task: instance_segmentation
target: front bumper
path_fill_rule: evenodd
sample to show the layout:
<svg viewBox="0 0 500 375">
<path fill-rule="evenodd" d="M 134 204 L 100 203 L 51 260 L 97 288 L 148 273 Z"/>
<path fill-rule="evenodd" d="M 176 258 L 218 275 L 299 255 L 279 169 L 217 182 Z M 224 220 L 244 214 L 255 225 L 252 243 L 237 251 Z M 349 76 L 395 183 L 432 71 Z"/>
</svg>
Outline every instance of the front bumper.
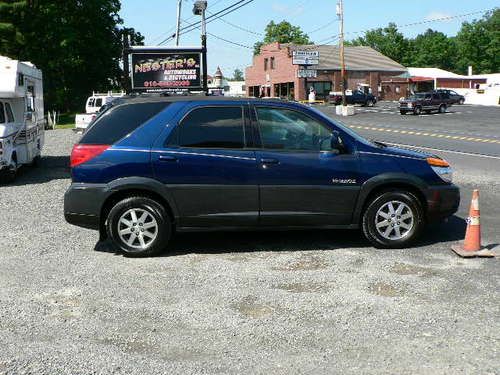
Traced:
<svg viewBox="0 0 500 375">
<path fill-rule="evenodd" d="M 66 192 L 64 198 L 64 215 L 67 222 L 71 224 L 90 229 L 99 229 L 100 221 L 100 212 L 108 193 L 106 185 L 102 184 L 88 184 L 72 183 Z"/>
<path fill-rule="evenodd" d="M 427 208 L 427 218 L 429 222 L 441 220 L 450 216 L 457 212 L 460 202 L 460 190 L 456 185 L 450 184 L 448 185 L 430 186 L 426 192 Z"/>
</svg>

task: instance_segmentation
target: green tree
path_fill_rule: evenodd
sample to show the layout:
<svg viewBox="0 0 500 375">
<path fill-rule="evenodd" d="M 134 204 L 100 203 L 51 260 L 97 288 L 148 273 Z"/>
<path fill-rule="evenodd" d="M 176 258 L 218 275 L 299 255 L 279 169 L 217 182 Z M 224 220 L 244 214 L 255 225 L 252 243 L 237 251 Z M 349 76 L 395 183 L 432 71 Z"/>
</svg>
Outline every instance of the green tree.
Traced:
<svg viewBox="0 0 500 375">
<path fill-rule="evenodd" d="M 243 72 L 239 69 L 235 69 L 233 73 L 233 78 L 232 76 L 231 81 L 242 81 L 244 80 L 244 76 Z"/>
<path fill-rule="evenodd" d="M 408 52 L 405 59 L 404 59 L 409 66 L 424 67 L 436 67 L 447 70 L 454 70 L 455 66 L 457 50 L 456 49 L 456 45 L 453 39 L 448 37 L 443 33 L 429 29 L 424 33 L 419 35 L 414 39 L 410 41 L 410 48 L 406 51 Z"/>
<path fill-rule="evenodd" d="M 4 51 L 5 54 L 10 54 L 18 50 L 16 48 L 22 43 L 22 35 L 16 22 L 27 7 L 27 1 L 11 0 L 0 1 L 0 51 Z"/>
<path fill-rule="evenodd" d="M 254 55 L 260 54 L 260 49 L 263 45 L 275 42 L 282 43 L 292 43 L 301 45 L 306 44 L 312 44 L 312 43 L 307 34 L 303 32 L 299 26 L 294 26 L 287 21 L 283 21 L 276 24 L 273 20 L 265 27 L 265 36 L 263 40 L 255 43 L 254 46 Z"/>
<path fill-rule="evenodd" d="M 0 53 L 16 59 L 31 61 L 43 71 L 46 107 L 65 111 L 81 109 L 86 97 L 94 90 L 104 91 L 114 88 L 118 85 L 123 74 L 119 64 L 122 54 L 122 35 L 124 31 L 120 26 L 123 22 L 119 16 L 120 0 L 67 0 L 63 1 L 43 0 L 31 1 L 0 1 L 0 12 L 3 20 L 7 20 L 12 26 L 6 26 L 4 34 L 0 32 L 0 36 L 7 39 L 0 39 Z M 125 29 L 132 34 L 132 39 L 136 44 L 142 42 L 142 36 L 133 29 Z M 15 30 L 15 37 L 9 34 L 9 30 Z"/>
<path fill-rule="evenodd" d="M 396 24 L 390 22 L 386 28 L 378 28 L 373 30 L 367 31 L 363 37 L 359 37 L 351 41 L 346 42 L 346 46 L 369 46 L 386 56 L 404 65 L 407 63 L 406 59 L 409 46 L 409 41 L 405 38 L 403 34 L 398 31 Z"/>
<path fill-rule="evenodd" d="M 468 65 L 472 65 L 475 73 L 496 73 L 500 71 L 500 7 L 486 14 L 482 19 L 470 22 L 464 22 L 455 39 L 456 41 L 458 56 L 456 67 L 458 72 L 462 73 L 466 73 Z"/>
</svg>

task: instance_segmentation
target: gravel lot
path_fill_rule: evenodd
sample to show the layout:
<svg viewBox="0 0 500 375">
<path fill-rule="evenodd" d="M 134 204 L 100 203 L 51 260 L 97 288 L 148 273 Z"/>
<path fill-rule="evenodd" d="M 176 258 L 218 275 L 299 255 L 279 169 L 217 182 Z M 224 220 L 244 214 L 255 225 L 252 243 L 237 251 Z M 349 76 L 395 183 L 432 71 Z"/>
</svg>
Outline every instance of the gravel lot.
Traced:
<svg viewBox="0 0 500 375">
<path fill-rule="evenodd" d="M 463 234 L 463 222 L 456 218 L 429 231 L 417 247 L 404 250 L 375 250 L 363 240 L 358 232 L 334 231 L 283 232 L 179 235 L 174 242 L 172 252 L 166 256 L 147 259 L 131 259 L 110 252 L 104 244 L 95 245 L 99 234 L 65 224 L 62 210 L 63 194 L 68 184 L 68 154 L 77 137 L 69 130 L 47 132 L 47 142 L 41 168 L 23 170 L 15 185 L 0 187 L 0 252 L 0 374 L 235 374 L 330 374 L 334 373 L 451 374 L 500 374 L 500 304 L 498 259 L 461 260 L 449 251 L 450 242 Z"/>
</svg>

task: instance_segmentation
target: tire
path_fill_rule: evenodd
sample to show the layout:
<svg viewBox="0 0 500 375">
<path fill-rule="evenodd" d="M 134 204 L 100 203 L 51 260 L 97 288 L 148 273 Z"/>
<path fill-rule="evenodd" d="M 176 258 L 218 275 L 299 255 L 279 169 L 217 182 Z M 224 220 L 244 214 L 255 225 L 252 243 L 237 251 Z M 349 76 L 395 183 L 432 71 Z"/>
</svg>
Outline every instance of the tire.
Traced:
<svg viewBox="0 0 500 375">
<path fill-rule="evenodd" d="M 463 105 L 465 102 L 465 100 L 464 99 L 460 99 L 458 103 L 459 105 Z"/>
<path fill-rule="evenodd" d="M 407 112 L 405 111 L 400 111 L 401 116 L 402 115 L 406 115 Z"/>
<path fill-rule="evenodd" d="M 35 168 L 40 166 L 41 158 L 40 154 L 39 156 L 38 154 L 32 161 L 30 165 Z"/>
<path fill-rule="evenodd" d="M 11 167 L 5 170 L 1 171 L 2 173 L 0 179 L 2 183 L 9 184 L 14 182 L 16 178 L 17 174 L 18 167 L 17 162 L 17 156 L 13 155 L 12 159 L 12 163 L 13 163 Z"/>
<path fill-rule="evenodd" d="M 413 113 L 415 115 L 420 115 L 422 111 L 421 107 L 418 106 L 414 108 Z"/>
<path fill-rule="evenodd" d="M 367 207 L 363 214 L 362 221 L 363 232 L 366 238 L 377 248 L 405 248 L 418 238 L 425 223 L 423 210 L 421 202 L 412 193 L 401 190 L 390 191 L 382 192 L 369 202 Z M 398 222 L 398 208 L 403 208 L 401 209 Z M 405 226 L 401 225 L 403 222 Z"/>
<path fill-rule="evenodd" d="M 367 100 L 365 104 L 365 106 L 369 107 L 373 107 L 374 105 L 374 104 L 373 100 Z"/>
<path fill-rule="evenodd" d="M 116 247 L 127 256 L 136 257 L 146 257 L 156 255 L 166 250 L 172 234 L 172 222 L 164 207 L 156 201 L 147 197 L 134 196 L 122 200 L 115 204 L 110 211 L 107 217 L 106 228 L 108 236 Z M 129 228 L 131 233 L 127 233 Z"/>
<path fill-rule="evenodd" d="M 447 108 L 445 104 L 441 104 L 439 107 L 438 112 L 440 113 L 444 113 L 446 112 L 446 108 Z"/>
</svg>

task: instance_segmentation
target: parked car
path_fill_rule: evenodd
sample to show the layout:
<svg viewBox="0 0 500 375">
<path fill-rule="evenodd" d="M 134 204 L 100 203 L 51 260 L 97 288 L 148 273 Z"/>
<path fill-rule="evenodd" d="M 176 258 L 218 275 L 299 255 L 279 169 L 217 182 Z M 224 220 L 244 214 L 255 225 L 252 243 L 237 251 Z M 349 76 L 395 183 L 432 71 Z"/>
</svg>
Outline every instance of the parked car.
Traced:
<svg viewBox="0 0 500 375">
<path fill-rule="evenodd" d="M 399 105 L 400 113 L 405 114 L 411 112 L 415 115 L 419 115 L 423 112 L 428 113 L 432 111 L 436 111 L 440 113 L 444 113 L 451 104 L 449 102 L 443 94 L 435 92 L 428 92 L 426 93 L 417 93 L 413 95 L 406 99 L 400 100 Z"/>
<path fill-rule="evenodd" d="M 359 104 L 370 107 L 376 104 L 377 100 L 375 96 L 370 93 L 366 93 L 361 90 L 354 90 L 348 95 L 346 91 L 346 100 L 347 104 Z M 331 93 L 329 102 L 336 105 L 340 105 L 342 102 L 342 95 L 338 93 Z"/>
<path fill-rule="evenodd" d="M 439 93 L 446 99 L 447 99 L 449 104 L 456 104 L 463 105 L 465 102 L 465 97 L 452 90 L 446 89 L 440 89 L 433 91 Z"/>
<path fill-rule="evenodd" d="M 67 222 L 83 227 L 100 230 L 101 238 L 110 238 L 115 247 L 130 256 L 148 256 L 166 250 L 174 232 L 252 229 L 362 228 L 364 234 L 376 247 L 387 248 L 405 247 L 417 238 L 427 221 L 445 218 L 456 212 L 459 202 L 459 189 L 451 182 L 451 169 L 448 163 L 436 156 L 389 146 L 367 140 L 313 108 L 296 103 L 274 100 L 209 97 L 158 97 L 118 98 L 89 128 L 71 152 L 72 183 L 65 195 L 64 211 Z"/>
</svg>

